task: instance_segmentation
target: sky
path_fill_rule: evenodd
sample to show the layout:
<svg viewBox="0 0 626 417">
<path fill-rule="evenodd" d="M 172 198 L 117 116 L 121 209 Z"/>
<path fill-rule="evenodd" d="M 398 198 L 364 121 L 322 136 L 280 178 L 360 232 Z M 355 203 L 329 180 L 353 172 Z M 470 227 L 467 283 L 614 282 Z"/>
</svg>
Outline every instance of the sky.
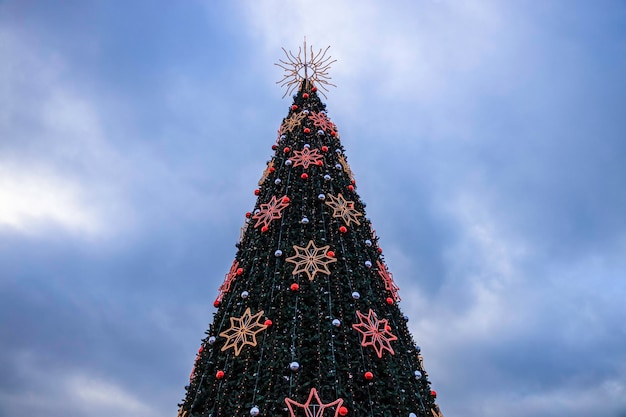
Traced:
<svg viewBox="0 0 626 417">
<path fill-rule="evenodd" d="M 400 306 L 419 345 L 442 411 L 447 417 L 576 417 L 589 416 L 626 417 L 626 24 L 626 2 L 615 0 L 522 0 L 304 1 L 66 1 L 0 0 L 0 416 L 65 417 L 163 417 L 176 415 L 196 353 L 215 309 L 211 305 L 234 256 L 244 213 L 254 207 L 256 184 L 271 154 L 277 130 L 292 101 L 279 86 L 281 49 L 297 50 L 304 38 L 317 49 L 331 45 L 333 87 L 325 100 L 330 117 L 337 125 L 367 210 L 403 299 Z"/>
</svg>

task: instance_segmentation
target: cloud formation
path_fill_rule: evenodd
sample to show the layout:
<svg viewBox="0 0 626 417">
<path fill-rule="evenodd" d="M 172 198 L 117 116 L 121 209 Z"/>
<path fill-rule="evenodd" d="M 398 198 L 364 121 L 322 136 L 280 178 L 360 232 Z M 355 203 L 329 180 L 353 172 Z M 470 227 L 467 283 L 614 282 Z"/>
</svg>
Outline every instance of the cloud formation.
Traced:
<svg viewBox="0 0 626 417">
<path fill-rule="evenodd" d="M 298 48 L 304 35 L 315 48 L 331 44 L 333 82 L 339 86 L 328 94 L 328 114 L 338 125 L 363 198 L 401 292 L 403 307 L 446 415 L 481 416 L 623 416 L 626 412 L 626 330 L 622 302 L 625 297 L 626 199 L 622 191 L 626 96 L 624 45 L 626 12 L 620 2 L 607 0 L 594 5 L 508 3 L 423 1 L 381 5 L 376 2 L 246 2 L 241 4 L 140 2 L 125 6 L 96 2 L 71 2 L 54 8 L 43 3 L 5 2 L 0 9 L 0 307 L 0 324 L 0 414 L 109 416 L 175 415 L 200 340 L 211 318 L 212 301 L 234 255 L 243 215 L 254 204 L 253 192 L 288 104 L 275 84 L 281 72 L 271 65 L 283 54 L 279 47 Z"/>
</svg>

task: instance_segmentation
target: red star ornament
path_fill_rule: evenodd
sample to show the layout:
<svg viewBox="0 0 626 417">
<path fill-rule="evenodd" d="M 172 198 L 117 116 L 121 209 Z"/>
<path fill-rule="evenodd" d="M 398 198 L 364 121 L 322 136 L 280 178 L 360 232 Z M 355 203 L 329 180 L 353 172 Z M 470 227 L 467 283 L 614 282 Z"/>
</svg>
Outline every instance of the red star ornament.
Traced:
<svg viewBox="0 0 626 417">
<path fill-rule="evenodd" d="M 396 336 L 392 334 L 387 330 L 388 326 L 388 319 L 378 320 L 376 313 L 371 308 L 367 315 L 367 316 L 358 311 L 356 312 L 359 319 L 359 323 L 351 325 L 354 329 L 361 333 L 362 338 L 361 343 L 362 347 L 370 346 L 374 347 L 378 357 L 382 358 L 383 351 L 386 350 L 393 354 L 394 352 L 389 342 L 397 340 Z"/>
<path fill-rule="evenodd" d="M 323 404 L 315 388 L 312 388 L 306 402 L 302 404 L 295 401 L 289 398 L 285 398 L 285 403 L 286 403 L 290 413 L 290 417 L 296 417 L 296 412 L 299 408 L 303 409 L 306 417 L 324 417 L 327 409 L 330 409 L 333 417 L 338 417 L 339 409 L 343 403 L 343 399 L 339 398 L 332 402 L 331 403 Z"/>
<path fill-rule="evenodd" d="M 325 113 L 321 112 L 312 112 L 308 118 L 313 121 L 314 126 L 318 127 L 324 130 L 336 130 L 336 126 L 330 120 Z"/>
<path fill-rule="evenodd" d="M 225 294 L 229 291 L 232 284 L 236 276 L 236 272 L 239 266 L 239 262 L 235 259 L 229 271 L 225 276 L 225 279 L 218 289 L 218 296 L 216 299 L 217 302 L 221 302 Z"/>
<path fill-rule="evenodd" d="M 385 285 L 385 289 L 387 289 L 392 295 L 395 301 L 400 301 L 401 299 L 398 293 L 399 287 L 395 283 L 393 279 L 393 275 L 389 272 L 386 266 L 381 261 L 377 261 L 378 273 Z"/>
<path fill-rule="evenodd" d="M 265 226 L 269 227 L 270 222 L 274 220 L 282 217 L 282 212 L 289 204 L 289 200 L 285 198 L 286 196 L 281 197 L 278 199 L 273 195 L 271 199 L 268 203 L 262 204 L 261 203 L 259 212 L 252 216 L 253 219 L 257 220 L 254 226 L 256 228 L 260 226 L 263 227 Z"/>
<path fill-rule="evenodd" d="M 323 156 L 319 153 L 318 149 L 313 149 L 305 148 L 301 151 L 294 151 L 294 156 L 290 158 L 292 161 L 294 167 L 299 166 L 303 166 L 304 169 L 307 169 L 311 164 L 318 165 L 321 161 L 323 164 Z"/>
</svg>

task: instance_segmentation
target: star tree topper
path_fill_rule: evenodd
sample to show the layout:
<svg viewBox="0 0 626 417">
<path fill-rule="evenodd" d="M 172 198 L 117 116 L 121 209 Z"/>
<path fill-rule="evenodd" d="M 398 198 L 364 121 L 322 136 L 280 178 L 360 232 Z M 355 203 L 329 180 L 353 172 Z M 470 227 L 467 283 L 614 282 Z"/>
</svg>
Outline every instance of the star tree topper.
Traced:
<svg viewBox="0 0 626 417">
<path fill-rule="evenodd" d="M 297 254 L 286 259 L 287 262 L 293 263 L 297 266 L 293 270 L 292 275 L 296 275 L 301 272 L 307 273 L 308 279 L 312 281 L 317 273 L 319 272 L 330 275 L 329 264 L 337 261 L 338 260 L 327 255 L 327 253 L 330 247 L 329 245 L 318 248 L 311 239 L 306 247 L 293 246 L 293 247 Z"/>
<path fill-rule="evenodd" d="M 356 225 L 360 225 L 358 218 L 363 214 L 354 209 L 354 202 L 345 200 L 345 199 L 340 192 L 337 197 L 329 194 L 328 196 L 329 200 L 324 203 L 329 206 L 334 210 L 332 216 L 336 218 L 341 218 L 346 224 L 346 226 L 350 226 L 353 221 Z"/>
<path fill-rule="evenodd" d="M 230 317 L 231 327 L 225 331 L 221 332 L 219 336 L 227 338 L 226 344 L 222 347 L 221 352 L 233 347 L 236 355 L 234 356 L 238 356 L 245 345 L 257 346 L 256 334 L 268 328 L 266 327 L 268 326 L 260 322 L 262 316 L 264 312 L 262 310 L 252 316 L 250 308 L 247 308 L 243 315 L 240 317 Z"/>
<path fill-rule="evenodd" d="M 317 392 L 316 388 L 312 388 L 306 402 L 302 404 L 295 401 L 289 398 L 285 398 L 285 403 L 286 403 L 290 413 L 290 417 L 296 417 L 297 408 L 303 409 L 306 417 L 324 417 L 326 409 L 334 409 L 333 414 L 334 417 L 338 416 L 339 409 L 343 403 L 343 399 L 339 398 L 332 402 L 331 403 L 323 404 Z"/>
<path fill-rule="evenodd" d="M 253 219 L 257 220 L 254 226 L 255 228 L 261 226 L 261 227 L 265 226 L 269 227 L 270 222 L 274 220 L 282 217 L 282 212 L 285 208 L 289 206 L 289 200 L 284 196 L 277 199 L 276 196 L 272 196 L 272 197 L 268 203 L 261 204 L 259 212 L 253 215 Z"/>
<path fill-rule="evenodd" d="M 386 350 L 393 354 L 394 352 L 389 342 L 397 340 L 396 336 L 390 333 L 387 319 L 378 320 L 376 313 L 371 309 L 370 309 L 367 316 L 358 311 L 356 312 L 359 319 L 359 323 L 351 325 L 354 329 L 361 333 L 362 338 L 361 343 L 362 347 L 370 346 L 374 347 L 378 357 L 382 358 L 383 351 Z"/>
<path fill-rule="evenodd" d="M 330 46 L 324 50 L 320 49 L 316 54 L 313 50 L 313 46 L 308 52 L 305 38 L 303 48 L 299 48 L 297 55 L 282 48 L 286 56 L 287 60 L 280 59 L 275 65 L 283 69 L 284 73 L 283 78 L 276 83 L 287 88 L 283 98 L 290 94 L 304 81 L 311 85 L 315 85 L 328 92 L 328 86 L 336 86 L 328 81 L 332 78 L 328 74 L 329 67 L 337 60 L 331 60 L 331 56 L 325 57 Z M 325 98 L 326 96 L 320 89 L 319 91 Z M 301 57 L 304 50 L 304 61 Z"/>
</svg>

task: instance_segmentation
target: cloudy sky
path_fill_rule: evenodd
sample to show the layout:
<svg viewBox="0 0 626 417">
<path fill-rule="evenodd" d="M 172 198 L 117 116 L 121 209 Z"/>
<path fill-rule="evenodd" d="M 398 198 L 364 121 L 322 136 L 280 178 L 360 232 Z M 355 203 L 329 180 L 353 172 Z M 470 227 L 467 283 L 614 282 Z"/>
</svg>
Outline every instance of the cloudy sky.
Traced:
<svg viewBox="0 0 626 417">
<path fill-rule="evenodd" d="M 357 1 L 57 1 L 4 0 L 0 10 L 0 416 L 65 417 L 163 417 L 176 415 L 199 343 L 214 311 L 212 302 L 234 256 L 244 213 L 254 206 L 253 190 L 269 156 L 277 129 L 291 102 L 278 87 L 280 48 L 297 49 L 305 35 L 313 46 L 332 45 L 334 89 L 327 96 L 328 114 L 338 126 L 364 202 L 401 291 L 403 303 L 445 416 L 482 417 L 626 416 L 626 4 L 622 1 L 439 0 Z"/>
</svg>

